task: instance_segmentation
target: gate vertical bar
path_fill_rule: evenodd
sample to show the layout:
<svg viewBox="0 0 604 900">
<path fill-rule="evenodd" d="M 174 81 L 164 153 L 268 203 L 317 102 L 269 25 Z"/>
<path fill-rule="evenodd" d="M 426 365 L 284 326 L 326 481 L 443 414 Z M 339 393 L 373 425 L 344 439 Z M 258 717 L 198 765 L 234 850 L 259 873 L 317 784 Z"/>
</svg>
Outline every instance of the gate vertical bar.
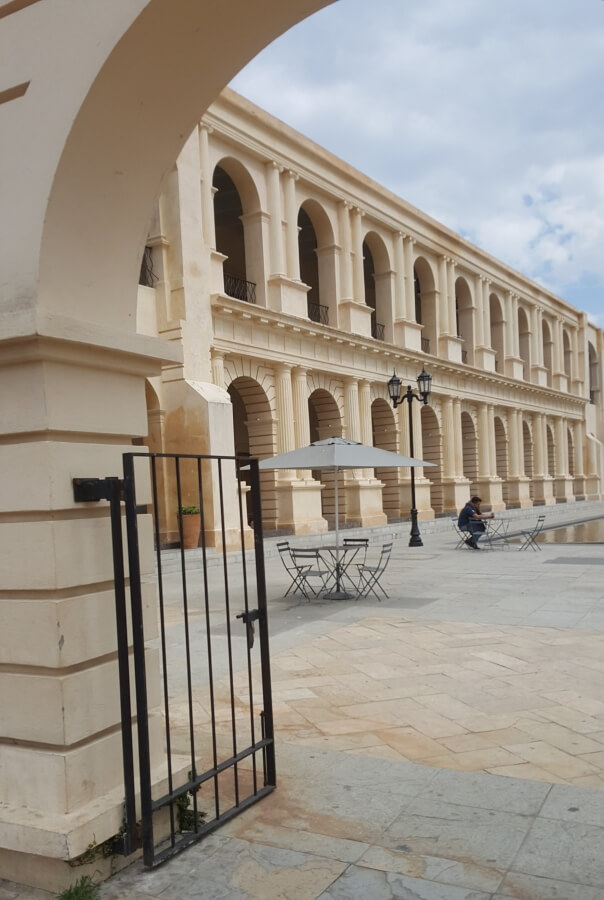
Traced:
<svg viewBox="0 0 604 900">
<path fill-rule="evenodd" d="M 264 715 L 263 717 L 265 736 L 269 741 L 266 747 L 266 768 L 265 777 L 267 785 L 276 786 L 276 771 L 271 680 L 265 569 L 259 471 L 258 460 L 253 457 L 250 461 L 250 477 L 255 554 L 257 591 L 258 599 L 260 644 Z"/>
<path fill-rule="evenodd" d="M 137 713 L 137 724 L 139 755 L 141 807 L 141 832 L 143 848 L 143 858 L 146 865 L 152 865 L 154 856 L 153 833 L 153 815 L 151 785 L 150 749 L 149 736 L 144 629 L 138 535 L 134 463 L 134 455 L 126 452 L 123 456 L 124 479 L 123 486 L 127 531 L 134 661 Z"/>
<path fill-rule="evenodd" d="M 121 514 L 121 484 L 118 478 L 108 478 L 113 557 L 116 623 L 120 693 L 120 705 L 122 725 L 121 731 L 125 797 L 125 829 L 122 848 L 124 855 L 129 855 L 136 847 L 136 826 L 135 781 L 133 756 L 132 717 L 130 690 L 128 635 L 124 562 Z"/>
</svg>

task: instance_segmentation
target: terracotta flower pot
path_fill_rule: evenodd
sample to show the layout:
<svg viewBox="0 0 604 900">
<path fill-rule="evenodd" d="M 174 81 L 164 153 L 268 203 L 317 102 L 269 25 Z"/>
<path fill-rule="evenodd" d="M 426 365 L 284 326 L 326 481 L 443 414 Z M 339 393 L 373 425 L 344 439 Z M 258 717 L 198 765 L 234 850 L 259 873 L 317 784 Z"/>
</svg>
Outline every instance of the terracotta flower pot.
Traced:
<svg viewBox="0 0 604 900">
<path fill-rule="evenodd" d="M 199 546 L 201 523 L 201 517 L 199 512 L 192 514 L 182 514 L 183 549 L 192 549 Z"/>
</svg>

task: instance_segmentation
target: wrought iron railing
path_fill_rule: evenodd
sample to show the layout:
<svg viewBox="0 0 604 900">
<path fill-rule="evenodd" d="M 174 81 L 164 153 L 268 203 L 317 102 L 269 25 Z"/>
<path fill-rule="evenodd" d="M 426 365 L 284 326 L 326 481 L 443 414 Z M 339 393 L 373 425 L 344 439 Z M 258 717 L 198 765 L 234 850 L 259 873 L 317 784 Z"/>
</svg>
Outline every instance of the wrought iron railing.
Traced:
<svg viewBox="0 0 604 900">
<path fill-rule="evenodd" d="M 224 287 L 225 293 L 229 296 L 251 304 L 256 304 L 256 283 L 250 282 L 232 275 L 224 273 Z"/>
<path fill-rule="evenodd" d="M 313 322 L 325 325 L 329 325 L 329 311 L 327 306 L 317 303 L 308 301 L 308 318 Z"/>
<path fill-rule="evenodd" d="M 372 317 L 371 330 L 372 338 L 382 341 L 384 340 L 385 328 L 384 324 L 378 322 Z"/>
<path fill-rule="evenodd" d="M 153 272 L 153 264 L 152 247 L 146 245 L 142 258 L 139 279 L 139 283 L 140 285 L 153 288 L 158 280 L 158 276 Z"/>
<path fill-rule="evenodd" d="M 421 346 L 422 352 L 426 353 L 430 353 L 430 342 L 429 338 L 426 338 L 422 337 L 421 340 Z"/>
</svg>

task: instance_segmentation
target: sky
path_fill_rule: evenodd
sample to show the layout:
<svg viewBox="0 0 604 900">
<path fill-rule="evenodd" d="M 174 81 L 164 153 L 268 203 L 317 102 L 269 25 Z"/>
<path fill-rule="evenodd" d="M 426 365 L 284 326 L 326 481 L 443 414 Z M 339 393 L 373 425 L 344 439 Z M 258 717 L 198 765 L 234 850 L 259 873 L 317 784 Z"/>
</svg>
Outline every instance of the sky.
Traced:
<svg viewBox="0 0 604 900">
<path fill-rule="evenodd" d="M 593 321 L 604 328 L 604 0 L 340 0 L 291 29 L 256 57 L 231 83 L 232 88 L 475 244 L 588 313 Z"/>
</svg>

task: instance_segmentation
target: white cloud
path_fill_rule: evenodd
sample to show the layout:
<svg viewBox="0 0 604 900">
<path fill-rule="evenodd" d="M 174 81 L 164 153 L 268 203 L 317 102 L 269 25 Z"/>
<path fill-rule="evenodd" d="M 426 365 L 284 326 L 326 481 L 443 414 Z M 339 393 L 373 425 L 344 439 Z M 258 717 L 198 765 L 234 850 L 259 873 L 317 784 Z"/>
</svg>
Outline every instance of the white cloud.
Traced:
<svg viewBox="0 0 604 900">
<path fill-rule="evenodd" d="M 495 255 L 597 315 L 604 311 L 604 23 L 604 3 L 588 0 L 507 0 L 506 4 L 470 0 L 394 0 L 342 0 L 302 23 L 260 55 L 234 82 L 235 89 Z M 578 283 L 591 287 L 573 295 Z"/>
</svg>

